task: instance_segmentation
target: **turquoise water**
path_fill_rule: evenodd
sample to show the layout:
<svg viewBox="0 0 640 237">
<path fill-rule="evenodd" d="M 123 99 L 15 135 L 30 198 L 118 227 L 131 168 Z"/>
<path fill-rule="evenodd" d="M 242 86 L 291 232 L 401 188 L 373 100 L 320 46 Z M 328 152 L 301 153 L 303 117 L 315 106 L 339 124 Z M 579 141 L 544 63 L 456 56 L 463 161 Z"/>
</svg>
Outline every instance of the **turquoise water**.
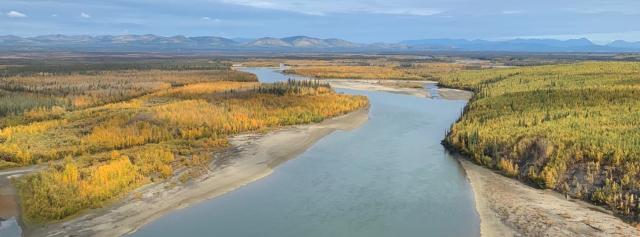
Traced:
<svg viewBox="0 0 640 237">
<path fill-rule="evenodd" d="M 131 236 L 271 236 L 275 237 L 324 236 L 360 236 L 364 237 L 391 236 L 479 236 L 479 219 L 475 210 L 471 188 L 459 163 L 447 153 L 440 143 L 446 130 L 456 119 L 466 102 L 424 98 L 380 92 L 337 90 L 342 93 L 367 95 L 371 105 L 368 122 L 359 128 L 351 131 L 337 131 L 324 138 L 298 157 L 278 167 L 272 175 L 215 199 L 203 202 L 171 213 L 143 227 Z M 288 78 L 270 69 L 244 69 L 258 75 L 262 82 L 271 82 Z"/>
</svg>

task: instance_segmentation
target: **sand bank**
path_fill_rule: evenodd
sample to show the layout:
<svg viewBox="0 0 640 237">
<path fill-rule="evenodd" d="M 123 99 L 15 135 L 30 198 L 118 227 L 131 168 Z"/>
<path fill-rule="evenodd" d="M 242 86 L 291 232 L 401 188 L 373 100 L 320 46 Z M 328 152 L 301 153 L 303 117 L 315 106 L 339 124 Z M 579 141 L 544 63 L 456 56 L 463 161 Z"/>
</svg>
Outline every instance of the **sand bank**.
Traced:
<svg viewBox="0 0 640 237">
<path fill-rule="evenodd" d="M 599 207 L 575 199 L 567 199 L 562 195 L 553 191 L 536 189 L 528 186 L 516 180 L 505 177 L 490 170 L 474 164 L 467 160 L 461 158 L 460 162 L 466 171 L 474 192 L 476 207 L 481 219 L 481 236 L 640 236 L 638 229 L 626 223 Z"/>
<path fill-rule="evenodd" d="M 434 85 L 438 82 L 430 81 L 420 81 L 398 80 L 376 80 L 354 79 L 322 79 L 327 82 L 333 87 L 342 89 L 363 90 L 377 91 L 410 95 L 420 97 L 432 98 L 437 95 L 432 95 L 430 91 L 425 88 L 430 84 Z M 436 88 L 437 94 L 440 98 L 454 100 L 469 100 L 474 93 L 467 91 L 454 89 L 440 88 Z"/>
</svg>

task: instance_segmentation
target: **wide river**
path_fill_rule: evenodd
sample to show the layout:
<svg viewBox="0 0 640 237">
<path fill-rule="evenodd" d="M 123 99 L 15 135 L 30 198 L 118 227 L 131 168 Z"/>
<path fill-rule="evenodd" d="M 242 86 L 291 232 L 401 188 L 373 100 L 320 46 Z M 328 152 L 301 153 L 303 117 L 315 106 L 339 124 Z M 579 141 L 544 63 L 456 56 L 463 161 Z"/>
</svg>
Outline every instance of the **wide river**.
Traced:
<svg viewBox="0 0 640 237">
<path fill-rule="evenodd" d="M 325 137 L 298 157 L 279 166 L 272 175 L 217 198 L 173 212 L 143 227 L 132 235 L 141 237 L 184 236 L 221 236 L 225 237 L 246 236 L 277 237 L 336 236 L 363 237 L 386 236 L 479 236 L 479 218 L 475 210 L 472 190 L 461 166 L 440 144 L 448 127 L 457 119 L 466 102 L 426 98 L 381 92 L 345 90 L 337 92 L 368 96 L 371 105 L 368 122 L 359 128 L 351 131 L 337 131 Z M 243 70 L 256 74 L 261 82 L 283 81 L 290 77 L 268 68 L 248 68 Z"/>
</svg>

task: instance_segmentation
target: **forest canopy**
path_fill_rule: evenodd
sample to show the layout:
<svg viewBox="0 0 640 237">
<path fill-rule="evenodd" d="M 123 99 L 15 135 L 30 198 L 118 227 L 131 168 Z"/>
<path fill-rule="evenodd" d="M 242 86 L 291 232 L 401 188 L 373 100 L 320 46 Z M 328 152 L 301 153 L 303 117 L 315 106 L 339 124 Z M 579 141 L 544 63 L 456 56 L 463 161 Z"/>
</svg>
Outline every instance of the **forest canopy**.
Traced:
<svg viewBox="0 0 640 237">
<path fill-rule="evenodd" d="M 463 116 L 454 124 L 445 140 L 445 144 L 471 157 L 479 164 L 500 170 L 506 175 L 524 180 L 540 187 L 552 189 L 579 198 L 606 205 L 622 215 L 637 221 L 640 213 L 640 95 L 640 62 L 585 62 L 573 64 L 481 70 L 464 70 L 438 75 L 439 84 L 448 87 L 468 89 L 477 92 L 465 109 Z"/>
<path fill-rule="evenodd" d="M 315 81 L 301 82 L 291 81 L 267 85 L 258 83 L 255 75 L 231 70 L 230 64 L 215 62 L 194 65 L 190 62 L 185 65 L 169 63 L 162 64 L 122 66 L 104 65 L 32 68 L 6 70 L 0 88 L 0 169 L 33 165 L 44 168 L 33 174 L 23 176 L 14 181 L 18 190 L 24 222 L 33 224 L 65 219 L 89 208 L 97 208 L 125 196 L 145 184 L 167 180 L 184 182 L 204 172 L 215 155 L 227 148 L 229 136 L 247 132 L 262 132 L 288 125 L 313 123 L 369 106 L 366 97 L 337 94 L 328 85 Z"/>
</svg>

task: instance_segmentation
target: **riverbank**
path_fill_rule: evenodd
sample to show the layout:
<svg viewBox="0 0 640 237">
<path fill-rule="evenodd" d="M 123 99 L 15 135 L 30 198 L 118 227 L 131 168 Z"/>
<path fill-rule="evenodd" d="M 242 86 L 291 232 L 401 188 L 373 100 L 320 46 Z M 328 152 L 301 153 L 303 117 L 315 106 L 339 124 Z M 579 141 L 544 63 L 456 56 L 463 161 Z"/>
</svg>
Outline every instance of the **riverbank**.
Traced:
<svg viewBox="0 0 640 237">
<path fill-rule="evenodd" d="M 516 180 L 500 175 L 489 169 L 474 164 L 461 157 L 459 161 L 466 172 L 472 187 L 476 204 L 476 208 L 481 220 L 481 236 L 640 236 L 638 229 L 624 222 L 605 209 L 579 200 L 568 200 L 560 194 L 549 190 L 541 190 L 530 187 Z M 335 88 L 361 90 L 370 90 L 432 98 L 430 92 L 422 88 L 414 88 L 402 81 L 358 80 L 331 79 L 327 81 Z M 439 98 L 457 100 L 468 100 L 474 93 L 455 89 L 437 88 Z M 433 82 L 422 82 L 426 85 Z"/>
<path fill-rule="evenodd" d="M 459 158 L 460 162 L 466 171 L 474 192 L 477 210 L 481 220 L 481 236 L 640 236 L 638 229 L 622 221 L 604 209 L 579 200 L 567 199 L 562 195 L 553 191 L 536 189 L 528 186 L 516 180 L 505 177 L 490 170 L 472 163 L 464 158 Z"/>
<path fill-rule="evenodd" d="M 350 130 L 358 127 L 366 122 L 368 118 L 368 109 L 351 112 L 342 116 L 326 120 L 317 124 L 288 127 L 265 134 L 247 134 L 237 136 L 231 139 L 231 148 L 224 153 L 217 156 L 209 167 L 209 172 L 183 185 L 176 185 L 176 179 L 144 187 L 123 200 L 109 207 L 83 214 L 72 220 L 43 227 L 39 229 L 27 230 L 24 235 L 29 236 L 119 236 L 134 232 L 139 228 L 171 211 L 189 206 L 196 203 L 219 196 L 267 176 L 272 173 L 275 166 L 295 157 L 314 144 L 318 140 L 336 130 Z"/>
</svg>

